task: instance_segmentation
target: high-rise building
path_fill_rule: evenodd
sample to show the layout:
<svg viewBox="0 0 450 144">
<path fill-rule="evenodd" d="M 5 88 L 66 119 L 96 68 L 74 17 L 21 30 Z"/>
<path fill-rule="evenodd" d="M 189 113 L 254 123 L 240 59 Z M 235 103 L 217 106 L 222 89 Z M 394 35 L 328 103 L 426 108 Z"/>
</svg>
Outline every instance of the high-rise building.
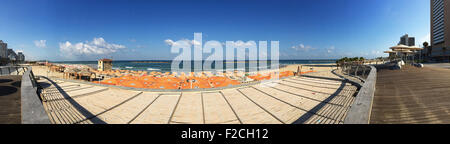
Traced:
<svg viewBox="0 0 450 144">
<path fill-rule="evenodd" d="M 8 58 L 7 55 L 8 57 L 7 52 L 7 43 L 4 43 L 1 39 L 0 41 L 0 59 L 4 59 Z"/>
<path fill-rule="evenodd" d="M 409 37 L 408 34 L 406 34 L 400 38 L 400 40 L 399 44 L 401 44 L 409 46 L 415 46 L 415 38 L 413 37 Z"/>
<path fill-rule="evenodd" d="M 444 60 L 450 60 L 450 27 L 449 23 L 450 17 L 450 1 L 446 0 L 430 0 L 431 11 L 430 13 L 431 23 L 431 27 L 430 31 L 431 35 L 431 54 L 430 56 L 435 59 Z"/>
<path fill-rule="evenodd" d="M 17 56 L 18 54 L 17 58 L 18 56 L 17 61 L 22 62 L 26 61 L 25 60 L 25 56 L 22 52 L 18 52 Z"/>
<path fill-rule="evenodd" d="M 7 51 L 7 55 L 9 59 L 10 60 L 14 61 L 18 59 L 18 55 L 15 53 L 13 49 L 8 49 Z"/>
</svg>

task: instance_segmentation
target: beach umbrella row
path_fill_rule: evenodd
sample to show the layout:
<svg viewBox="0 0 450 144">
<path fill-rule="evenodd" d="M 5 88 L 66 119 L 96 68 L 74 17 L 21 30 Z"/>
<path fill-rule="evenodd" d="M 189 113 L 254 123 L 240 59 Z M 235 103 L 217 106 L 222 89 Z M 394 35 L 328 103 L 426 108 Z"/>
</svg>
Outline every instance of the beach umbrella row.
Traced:
<svg viewBox="0 0 450 144">
<path fill-rule="evenodd" d="M 402 44 L 398 44 L 400 45 L 397 45 L 389 48 L 392 49 L 394 51 L 401 51 L 399 52 L 405 51 L 409 51 L 407 50 L 411 51 L 422 50 L 424 49 L 416 46 L 407 46 Z M 392 52 L 390 51 L 384 51 L 387 52 Z"/>
<path fill-rule="evenodd" d="M 190 74 L 190 76 L 180 77 L 169 76 L 165 77 L 157 77 L 149 75 L 147 76 L 138 76 L 128 75 L 117 78 L 113 78 L 104 80 L 96 83 L 110 85 L 114 85 L 119 86 L 139 88 L 162 89 L 186 89 L 209 88 L 214 88 L 231 86 L 235 85 L 239 85 L 242 83 L 237 80 L 222 76 L 197 76 Z M 265 75 L 260 74 L 248 76 L 250 78 L 257 81 L 274 79 L 276 75 L 273 73 L 269 73 L 271 74 Z M 287 71 L 283 72 L 279 72 L 279 78 L 292 76 L 295 74 L 291 71 Z"/>
<path fill-rule="evenodd" d="M 101 84 L 113 85 L 138 88 L 162 89 L 185 89 L 206 88 L 221 87 L 233 85 L 239 85 L 240 82 L 226 78 L 221 78 L 213 77 L 209 78 L 191 77 L 184 79 L 179 78 L 175 77 L 163 77 L 145 76 L 141 77 L 131 76 L 123 76 L 125 77 L 107 79 L 99 82 Z"/>
<path fill-rule="evenodd" d="M 406 55 L 410 54 L 415 53 L 415 51 L 419 50 L 423 50 L 424 49 L 416 46 L 408 46 L 401 44 L 399 44 L 397 45 L 389 48 L 393 50 L 391 51 L 384 51 L 384 53 L 402 53 Z"/>
</svg>

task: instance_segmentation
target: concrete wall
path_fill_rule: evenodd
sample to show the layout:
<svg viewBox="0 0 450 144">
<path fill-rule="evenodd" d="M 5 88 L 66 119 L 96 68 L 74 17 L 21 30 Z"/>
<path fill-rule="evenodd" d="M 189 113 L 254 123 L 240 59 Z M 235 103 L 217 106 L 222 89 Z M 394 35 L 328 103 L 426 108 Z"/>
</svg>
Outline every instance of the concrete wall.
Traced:
<svg viewBox="0 0 450 144">
<path fill-rule="evenodd" d="M 23 74 L 22 78 L 21 87 L 21 108 L 22 124 L 50 124 L 50 122 L 49 118 L 37 93 L 37 84 L 34 78 L 32 71 L 30 66 L 27 71 Z"/>
</svg>

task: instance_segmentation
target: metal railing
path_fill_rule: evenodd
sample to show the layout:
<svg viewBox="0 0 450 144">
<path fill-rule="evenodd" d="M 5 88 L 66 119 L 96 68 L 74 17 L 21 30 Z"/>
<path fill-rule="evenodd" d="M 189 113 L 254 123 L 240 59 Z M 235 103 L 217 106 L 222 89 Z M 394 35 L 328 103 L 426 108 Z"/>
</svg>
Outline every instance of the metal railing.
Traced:
<svg viewBox="0 0 450 144">
<path fill-rule="evenodd" d="M 28 67 L 20 66 L 0 66 L 0 75 L 22 75 L 27 71 Z"/>
<path fill-rule="evenodd" d="M 372 68 L 371 66 L 376 66 L 385 64 L 390 62 L 394 60 L 393 59 L 383 58 L 384 59 L 366 60 L 358 61 L 342 62 L 338 63 L 338 68 L 342 73 L 342 74 L 357 78 L 361 80 L 363 82 L 366 80 L 370 73 Z"/>
<path fill-rule="evenodd" d="M 362 81 L 364 81 L 367 77 L 370 71 L 370 66 L 366 65 L 365 66 L 363 62 L 343 62 L 339 64 L 338 65 L 338 69 L 342 71 L 341 72 L 342 74 L 358 78 L 359 79 Z"/>
</svg>

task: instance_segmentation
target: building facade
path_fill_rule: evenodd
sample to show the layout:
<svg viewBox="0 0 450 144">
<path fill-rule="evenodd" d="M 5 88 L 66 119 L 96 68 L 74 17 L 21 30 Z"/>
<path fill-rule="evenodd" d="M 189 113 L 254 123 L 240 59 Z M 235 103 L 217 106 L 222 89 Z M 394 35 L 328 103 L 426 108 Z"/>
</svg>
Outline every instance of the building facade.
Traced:
<svg viewBox="0 0 450 144">
<path fill-rule="evenodd" d="M 400 40 L 399 44 L 402 44 L 408 46 L 415 46 L 415 37 L 409 37 L 408 34 L 406 34 L 400 38 Z"/>
<path fill-rule="evenodd" d="M 7 53 L 8 59 L 12 61 L 16 61 L 18 59 L 18 55 L 13 51 L 15 50 L 9 49 L 8 48 Z"/>
<path fill-rule="evenodd" d="M 430 31 L 431 37 L 431 52 L 430 57 L 437 60 L 442 61 L 449 61 L 450 59 L 450 27 L 449 23 L 450 17 L 450 11 L 449 7 L 450 1 L 446 0 L 430 0 L 431 4 L 430 3 L 431 9 L 430 15 L 431 21 L 431 27 Z"/>
<path fill-rule="evenodd" d="M 22 52 L 18 52 L 17 57 L 17 61 L 22 62 L 26 61 L 25 60 L 25 56 Z"/>
<path fill-rule="evenodd" d="M 98 70 L 101 71 L 108 71 L 112 70 L 112 60 L 110 59 L 102 59 L 98 60 Z"/>
<path fill-rule="evenodd" d="M 0 58 L 3 59 L 7 59 L 8 58 L 7 51 L 7 43 L 4 43 L 1 39 L 0 42 Z"/>
</svg>

